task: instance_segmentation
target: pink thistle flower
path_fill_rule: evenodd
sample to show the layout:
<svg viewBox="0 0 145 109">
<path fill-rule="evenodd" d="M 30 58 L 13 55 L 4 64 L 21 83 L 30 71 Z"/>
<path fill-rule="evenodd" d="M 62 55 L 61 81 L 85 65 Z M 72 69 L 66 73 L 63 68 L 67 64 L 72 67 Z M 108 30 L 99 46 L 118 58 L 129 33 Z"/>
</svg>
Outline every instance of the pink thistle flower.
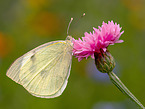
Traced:
<svg viewBox="0 0 145 109">
<path fill-rule="evenodd" d="M 84 33 L 85 37 L 82 37 L 82 41 L 80 38 L 77 40 L 73 39 L 73 55 L 77 57 L 75 58 L 78 58 L 78 61 L 80 61 L 84 58 L 86 58 L 87 59 L 90 55 L 94 60 L 94 53 L 100 53 L 102 49 L 105 53 L 106 51 L 108 46 L 110 45 L 114 45 L 114 43 L 122 43 L 123 41 L 124 40 L 119 40 L 120 36 L 122 35 L 124 31 L 120 32 L 121 28 L 119 24 L 115 23 L 115 25 L 113 21 L 108 21 L 108 24 L 104 22 L 103 21 L 101 28 L 99 25 L 98 28 L 99 29 L 93 28 L 94 30 L 92 34 L 91 32 L 89 33 L 86 32 Z"/>
</svg>

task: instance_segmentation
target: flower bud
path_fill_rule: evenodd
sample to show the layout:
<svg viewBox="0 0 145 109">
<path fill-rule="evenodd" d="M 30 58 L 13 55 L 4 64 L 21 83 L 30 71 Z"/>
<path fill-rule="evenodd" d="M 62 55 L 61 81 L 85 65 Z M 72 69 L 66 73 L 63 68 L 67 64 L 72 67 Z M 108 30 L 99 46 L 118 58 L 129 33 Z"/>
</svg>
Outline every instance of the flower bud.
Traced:
<svg viewBox="0 0 145 109">
<path fill-rule="evenodd" d="M 113 57 L 108 50 L 105 52 L 102 50 L 101 49 L 101 53 L 94 53 L 95 59 L 95 63 L 98 70 L 103 73 L 107 73 L 111 72 L 114 68 L 115 66 L 115 62 Z"/>
</svg>

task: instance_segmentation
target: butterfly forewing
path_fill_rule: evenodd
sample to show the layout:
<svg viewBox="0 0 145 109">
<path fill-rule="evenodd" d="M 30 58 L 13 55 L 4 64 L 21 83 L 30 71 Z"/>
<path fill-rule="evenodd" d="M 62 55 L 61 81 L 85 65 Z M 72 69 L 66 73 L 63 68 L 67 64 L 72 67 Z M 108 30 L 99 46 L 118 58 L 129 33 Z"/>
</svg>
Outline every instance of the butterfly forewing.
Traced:
<svg viewBox="0 0 145 109">
<path fill-rule="evenodd" d="M 57 41 L 53 43 L 49 44 L 48 42 L 47 46 L 44 46 L 39 49 L 39 48 L 31 51 L 24 55 L 20 58 L 14 62 L 8 71 L 7 75 L 15 81 L 19 83 L 28 90 L 31 94 L 36 96 L 41 97 L 49 98 L 58 96 L 62 93 L 66 86 L 68 77 L 70 72 L 71 63 L 72 57 L 72 46 L 69 44 L 70 42 L 66 40 L 67 41 Z M 9 73 L 13 71 L 17 71 L 17 73 L 13 74 Z M 15 76 L 9 76 L 11 75 L 17 75 Z M 17 69 L 18 67 L 18 71 Z"/>
<path fill-rule="evenodd" d="M 8 70 L 6 74 L 7 76 L 16 82 L 20 84 L 19 74 L 20 72 L 20 68 L 24 67 L 23 66 L 27 61 L 28 60 L 33 56 L 31 55 L 33 55 L 40 50 L 46 47 L 47 46 L 48 46 L 54 43 L 58 42 L 59 41 L 54 41 L 52 42 L 51 42 L 41 45 L 38 47 L 37 47 L 34 49 L 28 52 L 22 56 L 20 57 L 16 60 L 15 60 Z"/>
</svg>

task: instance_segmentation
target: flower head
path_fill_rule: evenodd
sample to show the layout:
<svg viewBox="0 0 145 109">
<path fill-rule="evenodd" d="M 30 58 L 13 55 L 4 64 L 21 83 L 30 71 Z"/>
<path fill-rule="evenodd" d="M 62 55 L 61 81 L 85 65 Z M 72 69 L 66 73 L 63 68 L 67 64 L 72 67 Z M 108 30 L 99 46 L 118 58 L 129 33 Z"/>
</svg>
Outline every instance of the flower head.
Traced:
<svg viewBox="0 0 145 109">
<path fill-rule="evenodd" d="M 93 28 L 94 30 L 92 34 L 91 32 L 89 33 L 86 32 L 84 33 L 85 37 L 82 37 L 82 41 L 80 38 L 77 40 L 73 39 L 73 55 L 77 57 L 78 59 L 78 61 L 80 61 L 84 58 L 86 58 L 87 59 L 90 55 L 94 60 L 94 53 L 98 53 L 102 52 L 99 50 L 104 50 L 102 51 L 106 52 L 107 48 L 109 45 L 113 45 L 115 43 L 122 43 L 123 41 L 124 40 L 119 40 L 119 39 L 121 35 L 125 31 L 120 32 L 121 28 L 119 24 L 115 23 L 115 25 L 113 21 L 108 21 L 108 24 L 104 22 L 103 21 L 101 28 L 99 25 L 98 28 L 99 29 Z"/>
</svg>

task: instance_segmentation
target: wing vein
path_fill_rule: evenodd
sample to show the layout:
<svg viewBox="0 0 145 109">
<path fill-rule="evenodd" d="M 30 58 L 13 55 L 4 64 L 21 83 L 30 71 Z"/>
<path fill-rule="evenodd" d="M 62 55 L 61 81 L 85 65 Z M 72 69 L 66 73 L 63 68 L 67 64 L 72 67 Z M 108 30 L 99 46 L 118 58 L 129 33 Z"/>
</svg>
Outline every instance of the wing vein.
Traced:
<svg viewBox="0 0 145 109">
<path fill-rule="evenodd" d="M 35 89 L 36 90 L 39 84 L 46 74 L 46 72 L 42 77 L 38 84 L 37 85 Z M 41 85 L 40 89 L 42 88 L 43 85 Z M 61 56 L 57 57 L 59 60 L 60 57 Z M 51 70 L 53 66 L 49 69 Z M 54 65 L 58 62 L 56 60 L 56 63 Z M 41 91 L 42 90 L 40 90 L 39 94 Z M 47 67 L 49 64 L 46 66 Z M 44 82 L 44 81 L 43 80 L 43 82 Z M 34 90 L 34 92 L 35 92 L 35 91 Z"/>
<path fill-rule="evenodd" d="M 38 71 L 37 71 L 35 75 L 31 80 L 32 81 L 28 81 L 30 82 L 24 87 L 27 87 L 34 79 L 39 73 L 40 72 L 45 68 L 55 59 L 56 59 L 55 56 L 52 60 L 43 67 Z M 28 75 L 27 75 L 22 79 L 21 80 L 21 81 L 27 77 L 27 76 L 31 74 L 30 72 Z M 27 71 L 26 70 L 26 72 L 27 72 Z"/>
</svg>

